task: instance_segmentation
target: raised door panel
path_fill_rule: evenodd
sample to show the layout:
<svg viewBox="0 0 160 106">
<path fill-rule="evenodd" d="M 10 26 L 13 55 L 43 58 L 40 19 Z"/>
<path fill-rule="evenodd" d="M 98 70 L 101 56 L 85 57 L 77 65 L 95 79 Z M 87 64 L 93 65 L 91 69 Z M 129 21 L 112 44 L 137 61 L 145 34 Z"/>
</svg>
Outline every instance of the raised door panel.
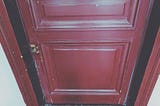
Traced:
<svg viewBox="0 0 160 106">
<path fill-rule="evenodd" d="M 115 104 L 120 100 L 122 91 L 122 83 L 124 71 L 124 65 L 126 60 L 128 48 L 128 43 L 98 43 L 97 44 L 91 43 L 84 44 L 79 43 L 59 44 L 42 44 L 42 53 L 44 61 L 45 66 L 46 70 L 46 78 L 48 82 L 45 86 L 47 86 L 47 90 L 46 94 L 50 99 L 50 95 L 54 103 L 98 103 L 96 104 L 106 103 Z M 90 99 L 86 97 L 90 95 Z M 50 102 L 49 98 L 46 102 Z M 110 98 L 107 101 L 106 98 Z M 98 101 L 92 101 L 96 99 Z"/>
<path fill-rule="evenodd" d="M 18 2 L 28 39 L 30 43 L 35 43 L 40 49 L 40 53 L 34 56 L 38 71 L 38 73 L 44 93 L 45 100 L 49 103 L 58 103 L 62 104 L 67 103 L 92 104 L 125 104 L 129 90 L 131 80 L 134 69 L 143 39 L 143 36 L 146 19 L 150 4 L 150 0 L 17 0 Z"/>
<path fill-rule="evenodd" d="M 34 15 L 33 20 L 35 23 L 35 28 L 39 30 L 49 30 L 62 28 L 63 29 L 68 29 L 73 28 L 71 29 L 84 28 L 82 29 L 89 28 L 132 28 L 134 25 L 135 16 L 138 4 L 138 0 L 46 0 L 38 0 L 40 1 L 34 0 L 29 0 L 30 2 L 31 11 L 30 12 Z"/>
</svg>

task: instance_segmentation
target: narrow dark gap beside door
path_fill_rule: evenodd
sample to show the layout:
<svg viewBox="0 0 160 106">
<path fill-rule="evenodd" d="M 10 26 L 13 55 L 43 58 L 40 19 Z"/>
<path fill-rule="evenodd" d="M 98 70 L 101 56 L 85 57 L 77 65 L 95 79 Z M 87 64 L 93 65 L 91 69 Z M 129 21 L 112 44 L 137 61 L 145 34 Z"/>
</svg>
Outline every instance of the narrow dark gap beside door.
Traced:
<svg viewBox="0 0 160 106">
<path fill-rule="evenodd" d="M 27 67 L 29 71 L 28 72 L 29 75 L 35 92 L 39 103 L 39 105 L 41 105 L 45 103 L 43 96 L 42 90 L 40 84 L 34 62 L 32 56 L 30 52 L 28 43 L 25 37 L 25 32 L 23 28 L 23 24 L 22 24 L 18 10 L 18 8 L 16 4 L 16 0 L 4 0 L 13 28 L 16 36 L 17 41 L 21 50 L 26 66 Z M 159 24 L 160 23 L 156 21 L 160 19 L 160 15 L 158 12 L 160 5 L 159 0 L 155 0 L 155 1 L 151 15 L 151 16 L 147 30 L 145 40 L 142 49 L 138 64 L 137 65 L 136 70 L 134 74 L 133 80 L 131 84 L 131 88 L 129 94 L 127 105 L 128 106 L 134 106 L 135 99 L 136 99 L 139 88 L 145 71 L 145 68 L 147 64 L 154 42 L 155 37 L 158 29 Z"/>
<path fill-rule="evenodd" d="M 152 50 L 156 35 L 157 35 L 158 30 L 160 23 L 160 16 L 159 12 L 160 8 L 160 1 L 158 0 L 153 0 L 156 2 L 154 2 L 150 17 L 149 22 L 146 33 L 145 32 L 145 37 L 141 52 L 137 66 L 136 66 L 134 75 L 131 83 L 131 87 L 130 89 L 128 98 L 127 103 L 126 105 L 129 106 L 134 106 L 135 101 L 138 94 L 139 89 L 144 75 L 147 64 Z"/>
<path fill-rule="evenodd" d="M 36 95 L 39 105 L 43 105 L 45 102 L 44 100 L 42 91 L 38 77 L 37 72 L 34 61 L 30 52 L 29 44 L 28 43 L 25 36 L 25 33 L 22 22 L 21 21 L 20 16 L 16 2 L 16 0 L 4 0 L 4 2 L 6 6 L 10 20 L 14 30 L 19 47 L 23 56 L 24 61 L 28 70 L 28 73 Z"/>
</svg>

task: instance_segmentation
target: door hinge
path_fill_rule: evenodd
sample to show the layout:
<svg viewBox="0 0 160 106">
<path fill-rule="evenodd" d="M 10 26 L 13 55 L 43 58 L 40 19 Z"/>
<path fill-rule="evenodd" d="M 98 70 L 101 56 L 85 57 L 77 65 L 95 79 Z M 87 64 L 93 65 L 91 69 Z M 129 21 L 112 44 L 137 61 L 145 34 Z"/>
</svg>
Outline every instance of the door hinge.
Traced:
<svg viewBox="0 0 160 106">
<path fill-rule="evenodd" d="M 32 53 L 35 54 L 39 54 L 40 53 L 39 48 L 36 44 L 30 44 L 30 48 Z"/>
</svg>

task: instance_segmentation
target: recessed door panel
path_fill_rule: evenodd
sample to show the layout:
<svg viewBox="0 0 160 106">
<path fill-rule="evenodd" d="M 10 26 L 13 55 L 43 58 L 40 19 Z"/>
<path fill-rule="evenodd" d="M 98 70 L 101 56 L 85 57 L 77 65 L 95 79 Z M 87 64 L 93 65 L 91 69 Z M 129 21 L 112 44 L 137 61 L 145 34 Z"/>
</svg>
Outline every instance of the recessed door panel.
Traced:
<svg viewBox="0 0 160 106">
<path fill-rule="evenodd" d="M 103 27 L 110 28 L 124 28 L 129 27 L 127 28 L 132 28 L 134 24 L 134 21 L 138 3 L 138 0 L 46 0 L 38 0 L 40 1 L 34 0 L 29 0 L 31 4 L 32 9 L 30 12 L 34 15 L 33 20 L 35 23 L 35 27 L 39 30 L 50 30 L 60 28 L 70 29 L 71 28 L 77 29 L 78 28 L 105 28 Z"/>
<path fill-rule="evenodd" d="M 48 81 L 49 85 L 47 86 L 49 95 L 51 95 L 53 100 L 54 100 L 54 103 L 60 103 L 59 100 L 53 99 L 55 98 L 59 98 L 60 95 L 62 99 L 63 98 L 71 99 L 73 104 L 77 102 L 72 100 L 72 96 L 76 98 L 83 98 L 83 96 L 99 95 L 99 97 L 94 96 L 96 97 L 98 101 L 101 97 L 104 97 L 102 101 L 104 101 L 101 103 L 106 103 L 104 98 L 106 97 L 113 96 L 113 99 L 119 100 L 119 98 L 122 92 L 122 83 L 124 70 L 122 69 L 124 68 L 123 64 L 125 64 L 125 60 L 127 56 L 128 47 L 128 43 L 108 43 L 88 44 L 74 43 L 72 44 L 44 44 L 42 45 L 42 49 L 44 61 L 45 66 L 47 70 L 46 73 L 47 74 L 46 78 Z M 84 103 L 90 103 L 86 101 L 88 100 L 79 100 L 79 103 L 83 102 Z M 61 102 L 65 103 L 69 103 L 67 100 L 63 99 L 62 100 Z M 110 103 L 114 103 L 114 101 L 110 101 Z"/>
<path fill-rule="evenodd" d="M 140 50 L 141 45 L 144 38 L 144 29 L 147 22 L 146 20 L 151 2 L 148 0 L 17 0 L 26 32 L 26 36 L 31 44 L 36 44 L 36 49 L 39 48 L 39 54 L 33 54 L 37 68 L 39 77 L 44 94 L 44 97 L 47 103 L 53 103 L 63 104 L 67 103 L 74 104 L 125 104 L 128 94 L 132 77 Z"/>
</svg>

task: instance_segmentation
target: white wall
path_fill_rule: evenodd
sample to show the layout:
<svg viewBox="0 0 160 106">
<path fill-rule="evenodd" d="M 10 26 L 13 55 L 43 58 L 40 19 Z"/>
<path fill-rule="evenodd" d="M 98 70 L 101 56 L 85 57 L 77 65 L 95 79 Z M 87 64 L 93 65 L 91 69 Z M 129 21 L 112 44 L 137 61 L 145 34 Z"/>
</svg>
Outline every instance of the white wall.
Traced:
<svg viewBox="0 0 160 106">
<path fill-rule="evenodd" d="M 7 59 L 0 43 L 0 106 L 26 106 L 24 102 L 21 94 L 17 84 L 14 76 L 11 69 Z"/>
<path fill-rule="evenodd" d="M 157 81 L 153 91 L 150 99 L 147 106 L 160 106 L 160 75 Z"/>
</svg>

